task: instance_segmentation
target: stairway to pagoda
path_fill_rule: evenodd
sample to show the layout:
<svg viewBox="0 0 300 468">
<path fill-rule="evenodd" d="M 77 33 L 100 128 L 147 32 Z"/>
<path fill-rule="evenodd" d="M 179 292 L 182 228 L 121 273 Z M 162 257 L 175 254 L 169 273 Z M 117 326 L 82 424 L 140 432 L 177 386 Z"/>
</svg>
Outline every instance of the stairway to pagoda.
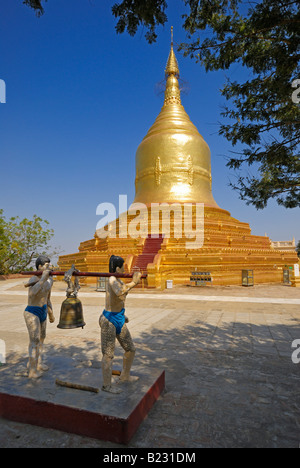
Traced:
<svg viewBox="0 0 300 468">
<path fill-rule="evenodd" d="M 131 273 L 138 271 L 146 273 L 148 264 L 153 262 L 155 256 L 158 252 L 160 250 L 163 239 L 163 235 L 159 235 L 159 238 L 152 238 L 148 236 L 145 241 L 144 246 L 142 253 L 135 258 L 132 264 L 131 269 Z"/>
</svg>

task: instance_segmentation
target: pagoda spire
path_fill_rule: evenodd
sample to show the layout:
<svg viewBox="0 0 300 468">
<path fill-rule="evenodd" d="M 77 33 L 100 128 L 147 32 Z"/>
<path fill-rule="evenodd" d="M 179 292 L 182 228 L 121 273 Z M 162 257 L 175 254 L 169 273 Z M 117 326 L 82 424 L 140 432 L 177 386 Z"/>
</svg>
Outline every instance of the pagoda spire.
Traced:
<svg viewBox="0 0 300 468">
<path fill-rule="evenodd" d="M 164 105 L 177 104 L 181 105 L 180 90 L 178 80 L 180 74 L 179 69 L 178 63 L 174 52 L 173 45 L 173 25 L 171 28 L 171 48 L 165 70 L 165 76 L 167 81 L 166 85 Z"/>
<path fill-rule="evenodd" d="M 175 75 L 178 79 L 179 77 L 179 69 L 177 60 L 174 52 L 173 45 L 173 25 L 171 28 L 171 48 L 168 59 L 165 71 L 166 78 L 167 78 L 171 75 Z"/>
</svg>

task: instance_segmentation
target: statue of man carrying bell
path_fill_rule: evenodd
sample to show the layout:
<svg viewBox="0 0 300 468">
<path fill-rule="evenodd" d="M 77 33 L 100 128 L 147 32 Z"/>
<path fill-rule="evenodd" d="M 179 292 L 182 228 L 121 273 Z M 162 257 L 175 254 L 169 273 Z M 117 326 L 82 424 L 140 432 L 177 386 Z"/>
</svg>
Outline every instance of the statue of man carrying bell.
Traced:
<svg viewBox="0 0 300 468">
<path fill-rule="evenodd" d="M 29 288 L 28 293 L 28 305 L 24 312 L 24 316 L 29 335 L 29 348 L 28 377 L 35 379 L 40 377 L 43 371 L 49 370 L 42 362 L 42 356 L 43 346 L 46 335 L 47 314 L 49 316 L 49 320 L 52 324 L 55 320 L 53 313 L 52 305 L 50 299 L 51 289 L 53 284 L 53 280 L 50 274 L 53 268 L 48 257 L 44 256 L 39 256 L 36 261 L 36 270 L 42 270 L 42 276 L 32 276 L 25 286 Z"/>
<path fill-rule="evenodd" d="M 114 356 L 115 344 L 116 338 L 124 350 L 123 368 L 118 382 L 132 382 L 138 379 L 138 377 L 130 376 L 130 371 L 135 354 L 135 348 L 129 331 L 126 324 L 129 320 L 125 315 L 125 300 L 128 292 L 140 282 L 141 272 L 134 273 L 131 283 L 126 284 L 119 278 L 111 275 L 107 284 L 105 308 L 99 320 L 101 331 L 102 363 L 103 385 L 101 390 L 113 393 L 120 393 L 122 389 L 112 386 L 112 363 Z M 124 259 L 114 255 L 110 257 L 109 266 L 109 273 L 124 273 Z"/>
</svg>

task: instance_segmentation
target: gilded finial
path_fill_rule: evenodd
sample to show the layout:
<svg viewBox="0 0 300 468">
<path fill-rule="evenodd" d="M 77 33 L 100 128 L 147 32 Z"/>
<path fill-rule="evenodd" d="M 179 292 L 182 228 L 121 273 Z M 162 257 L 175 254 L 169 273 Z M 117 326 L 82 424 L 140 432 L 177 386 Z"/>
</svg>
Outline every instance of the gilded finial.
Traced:
<svg viewBox="0 0 300 468">
<path fill-rule="evenodd" d="M 165 71 L 165 76 L 167 81 L 165 95 L 164 105 L 173 104 L 181 104 L 179 84 L 178 83 L 179 73 L 179 69 L 178 64 L 173 48 L 173 25 L 171 28 L 171 48 L 168 59 Z"/>
<path fill-rule="evenodd" d="M 166 78 L 167 77 L 171 75 L 175 75 L 178 79 L 179 75 L 179 69 L 178 64 L 173 48 L 173 25 L 171 28 L 171 50 L 168 59 L 165 71 Z"/>
</svg>

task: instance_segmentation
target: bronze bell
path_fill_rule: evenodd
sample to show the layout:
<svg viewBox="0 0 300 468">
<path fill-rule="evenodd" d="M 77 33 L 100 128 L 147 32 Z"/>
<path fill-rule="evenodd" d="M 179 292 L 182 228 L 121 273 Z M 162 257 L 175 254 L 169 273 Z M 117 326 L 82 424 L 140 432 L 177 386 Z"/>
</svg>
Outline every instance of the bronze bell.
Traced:
<svg viewBox="0 0 300 468">
<path fill-rule="evenodd" d="M 85 324 L 83 317 L 83 310 L 81 301 L 76 297 L 67 297 L 63 302 L 61 306 L 60 317 L 59 323 L 56 327 L 63 329 L 69 329 L 82 327 L 83 328 Z"/>
<path fill-rule="evenodd" d="M 78 271 L 73 264 L 71 269 L 66 272 L 64 276 L 64 280 L 68 283 L 68 287 L 66 291 L 67 297 L 63 302 L 61 308 L 59 325 L 58 323 L 57 328 L 68 329 L 83 327 L 82 328 L 86 325 L 83 318 L 83 310 L 81 301 L 77 297 L 78 291 L 80 288 L 79 282 L 76 276 L 73 284 L 72 277 L 75 272 L 79 272 Z"/>
</svg>

